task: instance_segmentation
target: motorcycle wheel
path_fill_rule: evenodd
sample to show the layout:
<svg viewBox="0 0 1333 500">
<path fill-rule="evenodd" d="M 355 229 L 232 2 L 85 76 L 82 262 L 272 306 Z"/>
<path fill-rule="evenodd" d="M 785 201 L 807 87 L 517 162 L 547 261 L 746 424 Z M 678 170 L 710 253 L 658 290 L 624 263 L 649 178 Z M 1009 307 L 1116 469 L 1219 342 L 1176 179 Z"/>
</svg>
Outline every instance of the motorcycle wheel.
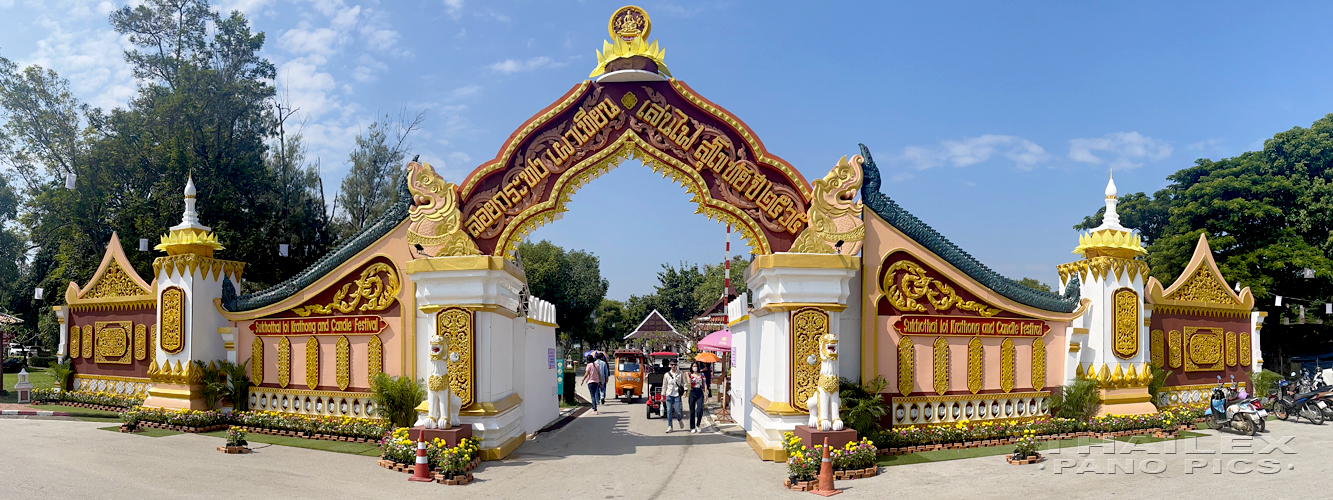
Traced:
<svg viewBox="0 0 1333 500">
<path fill-rule="evenodd" d="M 1252 436 L 1256 434 L 1256 427 L 1247 415 L 1239 414 L 1235 414 L 1230 422 L 1230 427 L 1234 429 L 1243 435 Z"/>
<path fill-rule="evenodd" d="M 1273 415 L 1280 420 L 1286 421 L 1289 416 L 1290 409 L 1284 402 L 1278 401 L 1273 404 Z"/>
<path fill-rule="evenodd" d="M 652 419 L 652 414 L 653 412 L 651 406 L 645 405 L 646 413 L 646 418 L 648 419 Z"/>
<path fill-rule="evenodd" d="M 1260 432 L 1266 432 L 1266 418 L 1260 418 L 1258 423 L 1258 427 L 1257 431 Z"/>
<path fill-rule="evenodd" d="M 1307 404 L 1307 418 L 1315 425 L 1322 425 L 1325 419 L 1322 410 L 1313 404 Z"/>
<path fill-rule="evenodd" d="M 1208 428 L 1212 430 L 1216 430 L 1220 429 L 1221 425 L 1216 421 L 1216 417 L 1209 410 L 1204 416 L 1205 423 Z"/>
</svg>

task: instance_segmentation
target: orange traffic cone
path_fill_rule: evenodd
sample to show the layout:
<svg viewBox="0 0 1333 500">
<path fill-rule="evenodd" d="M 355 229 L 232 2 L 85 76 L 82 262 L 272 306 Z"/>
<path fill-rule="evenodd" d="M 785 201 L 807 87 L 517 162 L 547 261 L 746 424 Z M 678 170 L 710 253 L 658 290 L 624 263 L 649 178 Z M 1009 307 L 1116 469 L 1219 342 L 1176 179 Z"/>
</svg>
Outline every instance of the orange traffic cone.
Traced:
<svg viewBox="0 0 1333 500">
<path fill-rule="evenodd" d="M 823 452 L 820 471 L 818 478 L 818 483 L 816 488 L 812 493 L 827 497 L 842 493 L 843 492 L 834 488 L 834 478 L 833 469 L 830 456 L 830 450 L 827 437 L 824 437 Z"/>
<path fill-rule="evenodd" d="M 415 468 L 413 476 L 409 477 L 409 481 L 418 482 L 433 482 L 434 480 L 429 471 L 429 464 L 426 449 L 426 444 L 424 440 L 424 430 L 417 444 L 417 454 L 415 464 Z"/>
</svg>

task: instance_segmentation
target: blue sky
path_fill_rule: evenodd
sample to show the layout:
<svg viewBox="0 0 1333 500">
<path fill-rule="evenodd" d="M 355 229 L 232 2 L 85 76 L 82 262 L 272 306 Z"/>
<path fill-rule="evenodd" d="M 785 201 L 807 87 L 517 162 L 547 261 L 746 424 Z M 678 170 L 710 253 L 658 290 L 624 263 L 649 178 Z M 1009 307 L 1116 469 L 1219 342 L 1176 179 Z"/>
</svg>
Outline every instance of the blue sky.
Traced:
<svg viewBox="0 0 1333 500">
<path fill-rule="evenodd" d="M 855 154 L 857 143 L 867 143 L 884 173 L 884 192 L 994 269 L 1015 278 L 1029 276 L 1054 283 L 1055 265 L 1072 260 L 1077 237 L 1069 227 L 1100 206 L 1108 170 L 1114 167 L 1121 194 L 1164 187 L 1165 176 L 1203 157 L 1219 159 L 1257 148 L 1276 132 L 1308 124 L 1333 110 L 1333 55 L 1325 34 L 1333 6 L 1326 3 L 1135 2 L 1093 3 L 1018 2 L 643 2 L 673 75 L 748 122 L 772 152 L 788 160 L 808 178 L 819 178 L 843 155 Z M 345 173 L 350 140 L 378 115 L 405 107 L 429 113 L 412 149 L 455 183 L 494 153 L 515 127 L 586 77 L 605 38 L 607 18 L 622 2 L 484 2 L 473 0 L 401 2 L 229 0 L 214 5 L 242 10 L 268 38 L 264 54 L 279 67 L 278 87 L 303 114 L 306 138 L 332 193 Z M 598 254 L 611 284 L 610 299 L 651 292 L 660 262 L 716 262 L 722 259 L 724 228 L 694 213 L 684 191 L 637 165 L 628 163 L 578 192 L 565 218 L 531 235 Z M 127 101 L 136 85 L 119 53 L 128 42 L 110 30 L 105 13 L 122 2 L 0 0 L 0 54 L 23 64 L 42 64 L 70 79 L 79 98 L 107 108 Z"/>
</svg>

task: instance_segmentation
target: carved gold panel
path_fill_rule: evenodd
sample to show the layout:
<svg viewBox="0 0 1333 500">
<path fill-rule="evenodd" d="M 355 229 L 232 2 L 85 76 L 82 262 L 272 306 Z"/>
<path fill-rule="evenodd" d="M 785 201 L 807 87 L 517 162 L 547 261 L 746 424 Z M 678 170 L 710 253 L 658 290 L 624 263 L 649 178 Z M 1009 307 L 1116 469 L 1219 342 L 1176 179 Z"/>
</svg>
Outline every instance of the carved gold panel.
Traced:
<svg viewBox="0 0 1333 500">
<path fill-rule="evenodd" d="M 925 267 L 910 260 L 901 260 L 891 264 L 885 272 L 881 288 L 885 297 L 893 307 L 905 313 L 918 312 L 927 312 L 927 307 L 917 300 L 925 298 L 935 312 L 944 313 L 954 308 L 964 311 L 974 312 L 983 317 L 992 317 L 1001 311 L 981 302 L 965 300 L 957 294 L 951 285 L 929 276 Z"/>
<path fill-rule="evenodd" d="M 941 336 L 934 341 L 933 350 L 933 380 L 934 388 L 937 394 L 942 395 L 946 394 L 949 389 L 949 364 L 950 360 L 949 345 L 947 340 Z"/>
<path fill-rule="evenodd" d="M 368 348 L 368 380 L 373 380 L 376 375 L 383 372 L 383 351 L 382 342 L 377 334 L 370 337 Z"/>
<path fill-rule="evenodd" d="M 128 297 L 146 295 L 148 292 L 137 285 L 114 259 L 94 286 L 80 298 L 86 299 L 118 297 Z"/>
<path fill-rule="evenodd" d="M 336 382 L 340 390 L 346 390 L 350 383 L 350 343 L 346 336 L 340 336 L 336 344 L 336 356 L 335 360 L 336 372 Z"/>
<path fill-rule="evenodd" d="M 983 345 L 979 337 L 974 337 L 969 341 L 968 350 L 968 389 L 972 394 L 976 394 L 983 388 L 984 350 Z"/>
<path fill-rule="evenodd" d="M 1046 381 L 1046 368 L 1047 348 L 1042 338 L 1038 337 L 1033 339 L 1032 346 L 1032 386 L 1034 391 L 1043 391 Z"/>
<path fill-rule="evenodd" d="M 1182 365 L 1183 341 L 1181 332 L 1177 330 L 1173 330 L 1168 333 L 1167 339 L 1168 343 L 1168 360 L 1171 368 L 1180 368 Z"/>
<path fill-rule="evenodd" d="M 1238 364 L 1241 366 L 1250 366 L 1252 361 L 1251 340 L 1251 335 L 1246 332 L 1238 332 Z"/>
<path fill-rule="evenodd" d="M 320 355 L 319 342 L 317 337 L 313 335 L 308 338 L 306 345 L 306 354 L 305 358 L 306 366 L 306 384 L 311 391 L 318 388 L 320 372 L 319 367 Z"/>
<path fill-rule="evenodd" d="M 792 370 L 791 405 L 799 410 L 809 412 L 805 402 L 815 393 L 819 377 L 819 343 L 822 336 L 830 332 L 830 317 L 828 312 L 815 307 L 806 307 L 794 311 L 791 316 L 791 336 Z"/>
<path fill-rule="evenodd" d="M 1237 352 L 1238 348 L 1237 341 L 1237 334 L 1233 331 L 1225 332 L 1225 362 L 1228 367 L 1234 367 L 1237 363 Z"/>
<path fill-rule="evenodd" d="M 1209 371 L 1224 370 L 1224 338 L 1222 328 L 1218 327 L 1199 327 L 1185 326 L 1184 331 L 1184 363 L 1186 372 Z"/>
<path fill-rule="evenodd" d="M 1138 296 L 1134 290 L 1128 287 L 1117 289 L 1113 294 L 1113 351 L 1116 356 L 1125 359 L 1133 358 L 1139 351 L 1139 336 L 1140 326 Z"/>
<path fill-rule="evenodd" d="M 102 321 L 95 323 L 94 337 L 95 341 L 95 362 L 101 364 L 129 364 L 133 363 L 132 354 L 132 333 L 133 327 L 131 321 Z"/>
<path fill-rule="evenodd" d="M 1219 283 L 1218 279 L 1210 272 L 1208 266 L 1199 266 L 1193 274 L 1184 285 L 1165 298 L 1173 300 L 1214 304 L 1231 305 L 1240 304 L 1228 290 L 1225 283 Z"/>
<path fill-rule="evenodd" d="M 137 361 L 144 361 L 147 357 L 148 344 L 147 325 L 141 324 L 135 325 L 134 342 L 134 359 Z"/>
<path fill-rule="evenodd" d="M 69 355 L 71 359 L 75 359 L 81 357 L 81 330 L 79 326 L 77 325 L 69 327 Z"/>
<path fill-rule="evenodd" d="M 81 337 L 82 343 L 82 356 L 85 360 L 94 357 L 94 327 L 91 325 L 85 325 L 83 328 L 83 332 Z"/>
<path fill-rule="evenodd" d="M 902 336 L 899 341 L 898 346 L 897 381 L 898 389 L 899 393 L 905 396 L 913 393 L 914 381 L 914 373 L 915 347 L 911 338 L 907 336 Z"/>
<path fill-rule="evenodd" d="M 161 313 L 160 340 L 162 350 L 170 354 L 178 353 L 183 349 L 185 332 L 184 317 L 186 302 L 185 292 L 180 288 L 172 286 L 164 290 L 161 296 Z"/>
<path fill-rule="evenodd" d="M 400 280 L 394 267 L 384 262 L 375 262 L 362 270 L 359 277 L 346 281 L 328 304 L 313 304 L 291 309 L 299 316 L 305 317 L 314 314 L 323 314 L 383 311 L 391 306 L 396 299 L 400 288 Z"/>
<path fill-rule="evenodd" d="M 436 328 L 437 334 L 448 340 L 448 352 L 451 358 L 448 363 L 448 373 L 451 389 L 461 400 L 462 409 L 467 409 L 475 403 L 475 326 L 473 313 L 466 309 L 454 307 L 441 310 L 436 313 Z M 452 357 L 454 353 L 458 354 L 458 360 L 453 362 Z"/>
<path fill-rule="evenodd" d="M 147 352 L 147 359 L 150 364 L 155 364 L 157 348 L 157 332 L 158 326 L 155 324 L 150 326 L 148 331 Z"/>
<path fill-rule="evenodd" d="M 1150 362 L 1152 365 L 1165 368 L 1165 360 L 1166 356 L 1165 349 L 1165 335 L 1163 331 L 1159 329 L 1150 331 Z"/>
<path fill-rule="evenodd" d="M 264 345 L 262 337 L 256 336 L 251 345 L 252 353 L 250 364 L 251 374 L 251 384 L 257 386 L 263 383 L 264 369 Z"/>
<path fill-rule="evenodd" d="M 291 368 L 291 344 L 288 337 L 284 336 L 279 340 L 277 347 L 277 357 L 278 383 L 281 388 L 285 388 L 290 384 Z"/>
<path fill-rule="evenodd" d="M 1001 373 L 1001 389 L 1006 393 L 1012 392 L 1016 383 L 1016 353 L 1014 344 L 1012 338 L 1007 337 L 1002 341 L 1000 353 L 1001 361 L 1000 365 Z"/>
</svg>

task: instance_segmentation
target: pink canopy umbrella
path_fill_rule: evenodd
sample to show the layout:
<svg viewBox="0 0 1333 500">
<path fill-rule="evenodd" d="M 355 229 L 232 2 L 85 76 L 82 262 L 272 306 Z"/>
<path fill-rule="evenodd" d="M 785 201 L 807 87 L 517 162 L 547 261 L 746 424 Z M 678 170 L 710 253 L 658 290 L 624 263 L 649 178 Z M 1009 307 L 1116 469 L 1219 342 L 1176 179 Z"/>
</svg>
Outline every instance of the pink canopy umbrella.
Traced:
<svg viewBox="0 0 1333 500">
<path fill-rule="evenodd" d="M 720 352 L 727 352 L 731 350 L 731 344 L 732 336 L 729 330 L 724 329 L 709 334 L 699 341 L 697 345 L 700 350 Z"/>
</svg>

